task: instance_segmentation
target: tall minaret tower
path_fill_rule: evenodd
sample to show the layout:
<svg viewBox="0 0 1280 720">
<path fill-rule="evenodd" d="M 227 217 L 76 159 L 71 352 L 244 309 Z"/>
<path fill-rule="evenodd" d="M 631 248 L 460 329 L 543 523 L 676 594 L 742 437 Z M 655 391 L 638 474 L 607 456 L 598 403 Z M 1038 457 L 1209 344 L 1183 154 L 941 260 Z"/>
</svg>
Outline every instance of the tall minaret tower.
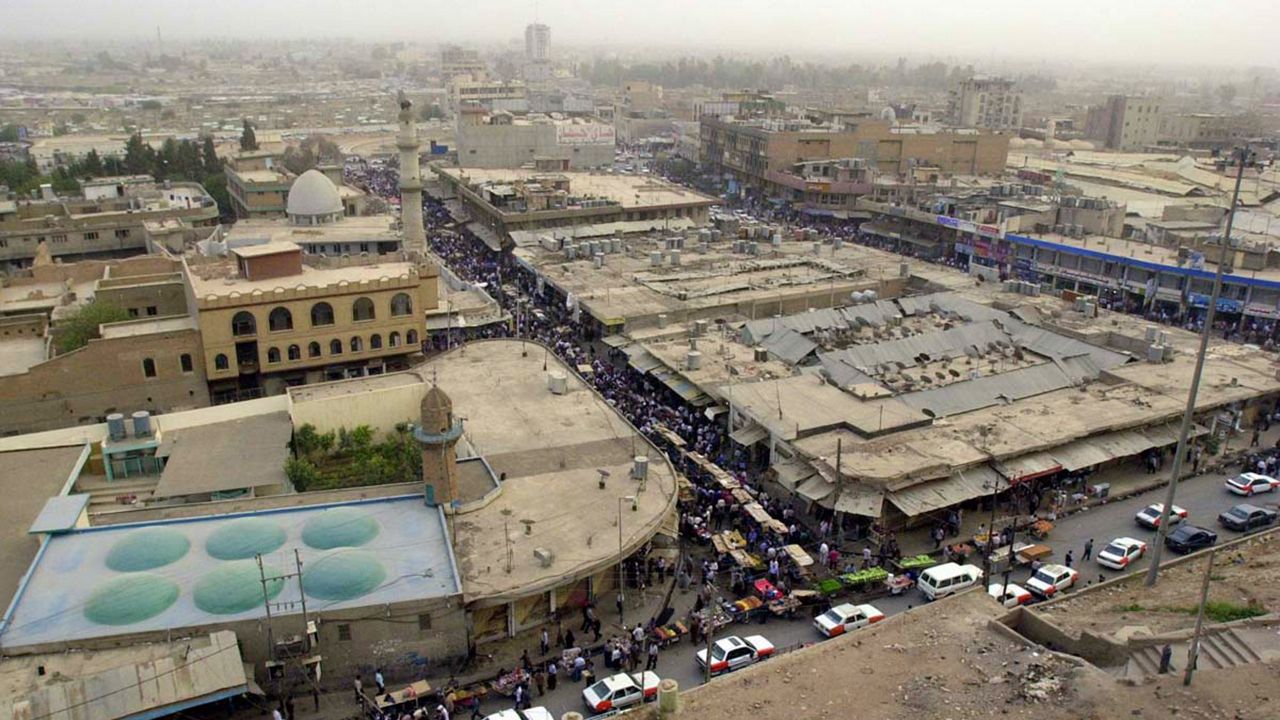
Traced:
<svg viewBox="0 0 1280 720">
<path fill-rule="evenodd" d="M 453 512 L 453 502 L 459 499 L 455 445 L 462 435 L 462 421 L 453 414 L 452 402 L 448 395 L 433 382 L 422 400 L 420 407 L 420 424 L 413 432 L 422 452 L 422 473 L 425 497 L 428 504 L 444 506 L 446 512 Z"/>
<path fill-rule="evenodd" d="M 399 127 L 396 142 L 399 153 L 401 204 L 401 212 L 404 237 L 404 247 L 408 251 L 424 254 L 427 248 L 422 213 L 422 183 L 419 159 L 419 142 L 411 103 L 401 91 L 399 95 L 400 111 L 398 117 Z"/>
</svg>

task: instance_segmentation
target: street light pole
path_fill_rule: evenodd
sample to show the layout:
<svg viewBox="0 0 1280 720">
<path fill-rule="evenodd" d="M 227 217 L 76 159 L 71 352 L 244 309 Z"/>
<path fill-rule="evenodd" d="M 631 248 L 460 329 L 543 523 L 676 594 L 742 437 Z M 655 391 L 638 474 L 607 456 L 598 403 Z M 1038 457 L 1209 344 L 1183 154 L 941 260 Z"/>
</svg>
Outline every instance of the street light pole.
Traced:
<svg viewBox="0 0 1280 720">
<path fill-rule="evenodd" d="M 618 498 L 617 514 L 618 530 L 618 596 L 619 602 L 618 607 L 620 615 L 619 620 L 620 625 L 624 625 L 625 581 L 623 569 L 624 555 L 622 520 L 622 505 L 624 501 L 632 501 L 634 510 L 636 500 L 636 496 L 624 496 Z"/>
<path fill-rule="evenodd" d="M 1249 159 L 1250 152 L 1247 146 L 1232 151 L 1238 165 L 1231 202 L 1226 219 L 1225 231 L 1220 242 L 1220 252 L 1211 293 L 1200 338 L 1195 367 L 1182 420 L 1166 494 L 1157 528 L 1157 532 L 1145 581 L 1146 587 L 1154 586 L 1158 580 L 1161 557 L 1169 526 L 1169 519 L 1182 469 L 1186 448 L 1207 351 L 1207 347 L 1220 295 L 1226 262 L 1226 254 L 1229 249 L 1235 209 L 1238 201 L 1244 167 Z"/>
</svg>

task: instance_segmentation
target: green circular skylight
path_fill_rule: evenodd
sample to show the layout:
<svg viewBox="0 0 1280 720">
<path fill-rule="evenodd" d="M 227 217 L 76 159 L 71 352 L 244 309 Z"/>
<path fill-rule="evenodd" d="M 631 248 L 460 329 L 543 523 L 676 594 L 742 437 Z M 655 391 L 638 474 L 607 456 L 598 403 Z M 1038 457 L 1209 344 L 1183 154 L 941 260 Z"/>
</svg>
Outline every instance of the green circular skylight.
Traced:
<svg viewBox="0 0 1280 720">
<path fill-rule="evenodd" d="M 264 518 L 243 518 L 224 525 L 210 535 L 205 544 L 206 550 L 210 556 L 223 560 L 234 560 L 252 558 L 256 555 L 269 553 L 281 547 L 286 542 L 286 531 L 275 522 Z"/>
<path fill-rule="evenodd" d="M 165 528 L 149 528 L 132 532 L 116 542 L 109 551 L 105 562 L 108 568 L 122 572 L 132 572 L 148 570 L 170 564 L 184 557 L 189 549 L 190 543 L 186 536 L 177 530 Z"/>
<path fill-rule="evenodd" d="M 379 529 L 377 521 L 363 511 L 348 507 L 337 507 L 325 511 L 306 521 L 302 533 L 302 540 L 310 547 L 323 550 L 344 547 L 354 547 L 364 545 L 377 536 Z"/>
<path fill-rule="evenodd" d="M 103 625 L 121 626 L 133 624 L 153 617 L 165 611 L 175 602 L 179 595 L 178 585 L 165 577 L 150 573 L 137 573 L 117 577 L 100 585 L 91 595 L 85 607 L 84 614 L 90 621 Z"/>
<path fill-rule="evenodd" d="M 264 602 L 262 577 L 257 562 L 249 560 L 241 560 L 223 564 L 203 576 L 196 584 L 193 591 L 194 602 L 199 609 L 212 614 L 235 614 L 262 607 Z M 274 599 L 282 590 L 285 581 L 277 577 L 272 578 L 276 571 L 268 570 L 266 588 L 268 597 Z"/>
<path fill-rule="evenodd" d="M 337 550 L 313 561 L 303 571 L 302 586 L 307 595 L 322 600 L 348 600 L 363 596 L 378 587 L 386 577 L 386 570 L 371 552 L 359 550 Z"/>
</svg>

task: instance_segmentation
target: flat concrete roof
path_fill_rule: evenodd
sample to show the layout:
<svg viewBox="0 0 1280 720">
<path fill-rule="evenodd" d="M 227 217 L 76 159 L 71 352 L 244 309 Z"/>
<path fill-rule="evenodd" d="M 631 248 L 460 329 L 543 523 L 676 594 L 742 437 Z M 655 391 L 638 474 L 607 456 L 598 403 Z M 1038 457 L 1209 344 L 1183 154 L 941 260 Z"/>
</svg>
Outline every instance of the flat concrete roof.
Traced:
<svg viewBox="0 0 1280 720">
<path fill-rule="evenodd" d="M 356 292 L 358 283 L 365 281 L 375 281 L 385 278 L 409 278 L 417 272 L 414 263 L 392 261 L 373 264 L 326 268 L 319 268 L 303 263 L 301 274 L 260 280 L 246 280 L 237 276 L 233 260 L 226 260 L 221 262 L 190 265 L 191 271 L 190 275 L 193 292 L 198 302 L 210 296 L 222 298 L 237 294 L 248 297 L 255 291 L 269 292 L 279 288 L 290 290 L 300 286 L 311 287 L 325 287 L 345 281 L 352 285 L 351 292 Z"/>
<path fill-rule="evenodd" d="M 321 225 L 292 225 L 286 220 L 252 219 L 239 221 L 228 230 L 225 238 L 232 244 L 245 240 L 267 239 L 272 244 L 287 242 L 302 246 L 327 243 L 345 243 L 367 241 L 399 241 L 402 235 L 392 227 L 394 219 L 388 215 L 345 217 L 335 222 Z"/>
<path fill-rule="evenodd" d="M 0 377 L 21 374 L 27 372 L 30 368 L 47 360 L 45 345 L 45 340 L 40 337 L 29 336 L 27 337 L 13 337 L 0 341 Z"/>
<path fill-rule="evenodd" d="M 44 507 L 47 501 L 61 492 L 75 470 L 84 451 L 83 444 L 41 449 L 0 452 L 0 489 L 6 498 L 6 502 L 0 504 L 0 602 L 7 604 L 37 553 L 40 543 L 40 537 L 28 534 L 28 529 Z"/>
<path fill-rule="evenodd" d="M 287 445 L 292 433 L 292 424 L 288 412 L 275 412 L 187 429 L 171 430 L 161 436 L 162 445 L 168 449 L 168 458 L 154 493 L 157 498 L 177 497 L 264 487 L 289 487 L 283 466 L 289 454 Z"/>
<path fill-rule="evenodd" d="M 550 173 L 524 169 L 439 168 L 435 171 L 460 182 L 464 175 L 466 184 L 473 187 L 487 183 L 502 185 L 543 176 L 551 175 L 568 179 L 570 196 L 592 196 L 609 199 L 619 203 L 625 209 L 649 208 L 673 205 L 696 204 L 709 205 L 719 203 L 717 199 L 669 182 L 656 175 L 634 175 L 571 171 Z"/>
<path fill-rule="evenodd" d="M 188 315 L 151 319 L 147 318 L 131 321 L 109 324 L 102 326 L 102 335 L 104 339 L 139 336 L 158 333 L 191 330 L 198 330 L 198 323 L 194 317 Z"/>
</svg>

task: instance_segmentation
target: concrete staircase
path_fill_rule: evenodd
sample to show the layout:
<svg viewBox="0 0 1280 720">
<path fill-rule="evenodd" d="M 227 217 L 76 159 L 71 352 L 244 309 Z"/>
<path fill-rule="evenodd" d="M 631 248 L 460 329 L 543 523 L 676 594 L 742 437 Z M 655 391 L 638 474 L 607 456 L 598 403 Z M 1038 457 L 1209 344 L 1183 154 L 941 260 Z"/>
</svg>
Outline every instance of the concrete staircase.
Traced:
<svg viewBox="0 0 1280 720">
<path fill-rule="evenodd" d="M 104 476 L 83 476 L 77 480 L 74 492 L 90 494 L 89 513 L 109 512 L 134 507 L 128 500 L 133 497 L 140 504 L 152 498 L 160 476 L 141 476 L 108 482 Z"/>
<path fill-rule="evenodd" d="M 1261 661 L 1271 653 L 1254 647 L 1252 633 L 1239 633 L 1231 627 L 1205 629 L 1201 639 L 1198 666 L 1199 670 L 1214 669 L 1225 669 Z M 1120 669 L 1119 676 L 1139 681 L 1147 677 L 1158 674 L 1163 643 L 1151 645 L 1143 645 L 1134 649 L 1125 665 Z M 1189 646 L 1189 640 L 1174 640 L 1169 643 L 1173 653 L 1170 672 L 1180 672 L 1185 669 Z"/>
</svg>

